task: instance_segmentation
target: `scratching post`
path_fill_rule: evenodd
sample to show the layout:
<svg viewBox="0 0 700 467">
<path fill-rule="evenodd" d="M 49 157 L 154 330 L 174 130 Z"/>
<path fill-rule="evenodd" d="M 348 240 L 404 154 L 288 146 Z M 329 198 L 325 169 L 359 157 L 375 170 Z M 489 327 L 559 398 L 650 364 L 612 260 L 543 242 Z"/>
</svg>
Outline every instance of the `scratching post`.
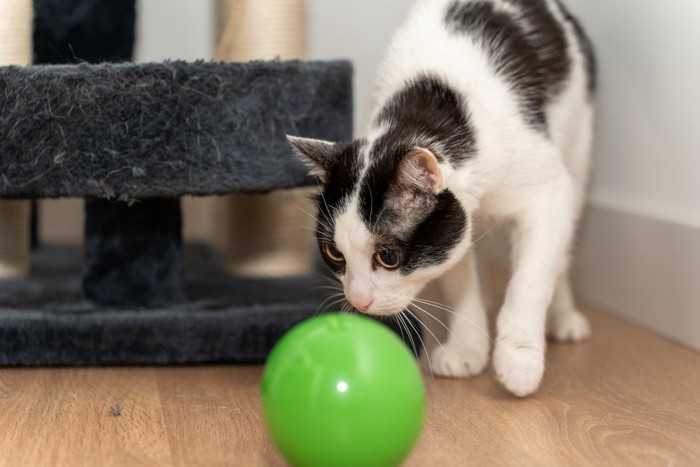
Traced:
<svg viewBox="0 0 700 467">
<path fill-rule="evenodd" d="M 30 233 L 30 203 L 26 201 L 14 201 L 0 200 L 0 279 L 6 279 L 23 277 L 27 275 L 29 271 Z"/>
<path fill-rule="evenodd" d="M 29 271 L 30 225 L 30 216 L 31 204 L 26 201 L 20 201 L 0 200 L 0 279 L 15 278 L 26 276 Z M 32 0 L 0 0 L 0 66 L 11 65 L 18 65 L 23 66 L 30 63 L 32 56 L 32 23 L 33 15 Z M 5 157 L 1 152 L 0 158 Z"/>
<path fill-rule="evenodd" d="M 305 23 L 304 0 L 267 0 L 263 2 L 252 0 L 218 0 L 217 5 L 219 17 L 228 19 L 218 25 L 223 28 L 217 50 L 217 60 L 245 61 L 265 59 L 270 60 L 275 58 L 286 59 L 299 59 L 305 57 Z"/>
<path fill-rule="evenodd" d="M 227 254 L 229 272 L 239 275 L 253 277 L 282 277 L 309 274 L 314 270 L 313 221 L 308 214 L 314 212 L 309 189 L 294 189 L 266 194 L 234 194 L 219 200 L 217 207 L 219 224 L 216 236 L 217 242 Z M 219 18 L 227 18 L 219 23 L 220 37 L 216 59 L 240 62 L 240 61 L 303 58 L 305 54 L 305 24 L 303 0 L 270 0 L 263 2 L 256 0 L 219 0 L 218 5 Z"/>
</svg>

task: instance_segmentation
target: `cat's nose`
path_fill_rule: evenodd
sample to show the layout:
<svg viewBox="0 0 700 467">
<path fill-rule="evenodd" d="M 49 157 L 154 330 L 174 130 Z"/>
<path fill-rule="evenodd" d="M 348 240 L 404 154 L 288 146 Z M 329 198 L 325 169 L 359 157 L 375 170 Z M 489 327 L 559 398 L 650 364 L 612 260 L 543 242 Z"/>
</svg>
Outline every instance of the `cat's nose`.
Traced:
<svg viewBox="0 0 700 467">
<path fill-rule="evenodd" d="M 366 312 L 369 308 L 373 302 L 373 297 L 369 296 L 361 296 L 357 297 L 348 297 L 348 300 L 352 306 L 362 312 Z"/>
</svg>

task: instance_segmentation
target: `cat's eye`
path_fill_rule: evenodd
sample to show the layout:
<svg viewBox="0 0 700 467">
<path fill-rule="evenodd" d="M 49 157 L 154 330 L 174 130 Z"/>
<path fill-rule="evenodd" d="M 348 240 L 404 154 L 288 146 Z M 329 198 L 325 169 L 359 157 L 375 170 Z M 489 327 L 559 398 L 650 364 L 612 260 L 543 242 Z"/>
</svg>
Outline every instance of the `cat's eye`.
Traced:
<svg viewBox="0 0 700 467">
<path fill-rule="evenodd" d="M 323 252 L 328 258 L 337 263 L 341 263 L 345 261 L 344 255 L 336 248 L 332 244 L 324 243 L 322 247 Z"/>
<path fill-rule="evenodd" d="M 387 269 L 396 269 L 399 265 L 400 261 L 398 253 L 394 250 L 387 249 L 379 251 L 375 255 L 375 259 L 379 265 Z"/>
</svg>

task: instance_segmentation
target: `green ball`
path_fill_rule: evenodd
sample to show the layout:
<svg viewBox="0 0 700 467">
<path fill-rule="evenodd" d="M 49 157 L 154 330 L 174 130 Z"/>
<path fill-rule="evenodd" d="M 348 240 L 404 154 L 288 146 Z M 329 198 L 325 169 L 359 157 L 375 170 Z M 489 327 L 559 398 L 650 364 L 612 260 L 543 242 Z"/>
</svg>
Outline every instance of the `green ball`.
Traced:
<svg viewBox="0 0 700 467">
<path fill-rule="evenodd" d="M 263 414 L 269 433 L 280 452 L 291 464 L 299 466 L 387 466 L 400 464 L 410 452 L 420 433 L 425 413 L 425 393 L 422 377 L 415 358 L 402 341 L 386 327 L 366 317 L 346 314 L 325 314 L 304 321 L 286 333 L 273 349 L 267 361 L 262 378 L 261 395 Z"/>
</svg>

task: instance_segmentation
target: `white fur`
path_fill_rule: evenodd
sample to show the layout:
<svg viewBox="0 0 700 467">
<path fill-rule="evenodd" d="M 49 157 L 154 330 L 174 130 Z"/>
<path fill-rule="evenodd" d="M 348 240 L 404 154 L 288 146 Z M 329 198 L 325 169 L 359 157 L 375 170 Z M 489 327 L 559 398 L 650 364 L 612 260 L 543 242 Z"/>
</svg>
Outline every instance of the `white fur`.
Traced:
<svg viewBox="0 0 700 467">
<path fill-rule="evenodd" d="M 506 82 L 490 70 L 485 52 L 466 37 L 449 34 L 442 21 L 450 0 L 420 0 L 412 8 L 405 22 L 395 34 L 377 76 L 376 114 L 391 95 L 412 78 L 426 72 L 437 75 L 466 97 L 470 118 L 476 130 L 478 153 L 457 169 L 444 162 L 440 167 L 445 184 L 456 196 L 473 221 L 476 217 L 507 221 L 512 227 L 513 273 L 498 320 L 493 362 L 498 379 L 516 396 L 532 394 L 539 386 L 544 370 L 545 332 L 560 340 L 578 340 L 589 335 L 590 329 L 586 319 L 576 310 L 568 280 L 568 255 L 586 184 L 592 135 L 593 110 L 587 96 L 583 57 L 576 46 L 575 32 L 566 26 L 573 72 L 565 88 L 546 110 L 550 129 L 549 136 L 535 129 L 524 120 L 515 97 Z M 394 271 L 372 267 L 372 234 L 358 216 L 357 192 L 336 222 L 335 243 L 346 256 L 347 272 L 341 277 L 348 299 L 370 314 L 394 314 L 404 309 L 429 281 L 445 273 L 446 291 L 458 316 L 451 320 L 449 340 L 433 356 L 433 369 L 437 374 L 463 378 L 481 372 L 487 363 L 490 349 L 485 309 L 480 296 L 474 256 L 467 253 L 471 245 L 471 230 L 443 265 L 419 269 L 405 277 Z M 370 127 L 367 131 L 369 143 L 365 149 L 367 158 L 373 142 L 387 129 Z M 561 15 L 553 0 L 548 0 L 550 8 L 562 23 Z M 499 0 L 494 0 L 495 5 L 506 8 Z M 549 319 L 546 313 L 551 304 Z"/>
</svg>

